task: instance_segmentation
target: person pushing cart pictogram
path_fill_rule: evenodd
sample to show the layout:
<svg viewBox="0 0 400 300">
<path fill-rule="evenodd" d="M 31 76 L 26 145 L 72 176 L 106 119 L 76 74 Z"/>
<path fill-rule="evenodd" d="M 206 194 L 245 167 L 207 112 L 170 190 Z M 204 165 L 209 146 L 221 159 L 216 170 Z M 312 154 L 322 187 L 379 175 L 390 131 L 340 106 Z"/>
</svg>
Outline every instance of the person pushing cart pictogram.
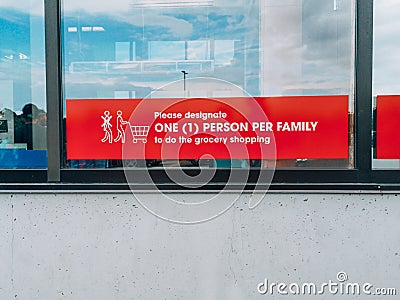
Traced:
<svg viewBox="0 0 400 300">
<path fill-rule="evenodd" d="M 101 128 L 102 126 L 105 133 L 105 134 L 104 138 L 100 141 L 105 142 L 108 140 L 109 143 L 112 143 L 112 132 L 111 128 L 112 126 L 110 122 L 110 121 L 112 117 L 110 114 L 110 112 L 106 110 L 105 112 L 104 110 L 104 116 L 101 116 L 104 122 L 101 126 Z"/>
<path fill-rule="evenodd" d="M 130 123 L 126 121 L 124 121 L 122 115 L 122 111 L 120 110 L 117 111 L 116 126 L 118 133 L 117 137 L 114 140 L 114 142 L 118 142 L 120 139 L 122 143 L 125 143 L 125 131 L 123 125 Z"/>
</svg>

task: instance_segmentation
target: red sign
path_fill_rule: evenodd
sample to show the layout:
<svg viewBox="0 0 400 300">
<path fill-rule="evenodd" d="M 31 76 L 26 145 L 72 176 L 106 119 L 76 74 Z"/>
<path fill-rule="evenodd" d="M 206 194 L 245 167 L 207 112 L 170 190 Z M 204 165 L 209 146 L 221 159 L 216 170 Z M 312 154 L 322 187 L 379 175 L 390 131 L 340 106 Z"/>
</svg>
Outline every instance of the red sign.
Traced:
<svg viewBox="0 0 400 300">
<path fill-rule="evenodd" d="M 68 160 L 89 159 L 197 159 L 209 155 L 217 159 L 295 159 L 299 158 L 318 159 L 348 159 L 348 96 L 300 96 L 298 97 L 246 97 L 209 99 L 205 98 L 175 99 L 133 99 L 125 100 L 107 99 L 67 100 L 66 132 L 67 136 L 67 156 Z"/>
<path fill-rule="evenodd" d="M 376 126 L 377 143 L 376 147 L 378 159 L 395 159 L 400 158 L 400 132 L 399 128 L 400 110 L 400 96 L 384 95 L 386 96 L 378 96 L 377 99 L 377 128 Z"/>
</svg>

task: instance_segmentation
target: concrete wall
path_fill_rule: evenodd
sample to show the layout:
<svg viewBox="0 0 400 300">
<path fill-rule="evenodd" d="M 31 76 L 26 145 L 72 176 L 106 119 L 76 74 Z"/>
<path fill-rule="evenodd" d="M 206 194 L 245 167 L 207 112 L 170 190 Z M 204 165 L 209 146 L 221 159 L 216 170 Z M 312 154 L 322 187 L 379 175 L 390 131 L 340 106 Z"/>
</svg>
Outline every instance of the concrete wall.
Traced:
<svg viewBox="0 0 400 300">
<path fill-rule="evenodd" d="M 268 194 L 265 201 L 253 211 L 247 208 L 248 195 L 243 195 L 232 209 L 215 220 L 197 225 L 177 225 L 158 219 L 143 209 L 131 194 L 0 194 L 0 299 L 192 299 L 309 299 L 309 296 L 259 295 L 257 285 L 266 278 L 271 282 L 301 283 L 308 282 L 320 283 L 335 280 L 338 272 L 343 271 L 348 274 L 348 282 L 371 283 L 376 287 L 397 288 L 397 296 L 385 297 L 381 299 L 396 299 L 400 293 L 400 198 L 394 194 L 297 194 L 280 193 Z M 314 299 L 365 299 L 365 296 L 333 296 L 327 293 Z M 181 198 L 203 198 L 201 194 L 180 194 Z M 223 197 L 234 197 L 228 194 Z"/>
</svg>

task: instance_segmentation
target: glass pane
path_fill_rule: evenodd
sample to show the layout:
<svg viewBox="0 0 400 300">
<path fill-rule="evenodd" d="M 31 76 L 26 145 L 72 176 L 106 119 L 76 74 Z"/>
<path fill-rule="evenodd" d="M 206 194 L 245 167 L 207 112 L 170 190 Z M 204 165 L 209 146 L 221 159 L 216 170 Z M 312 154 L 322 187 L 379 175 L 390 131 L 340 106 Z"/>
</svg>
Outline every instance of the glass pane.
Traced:
<svg viewBox="0 0 400 300">
<path fill-rule="evenodd" d="M 44 13 L 43 0 L 32 0 L 10 1 L 0 0 L 0 126 L 0 168 L 47 168 L 46 125 L 45 67 L 44 34 Z"/>
<path fill-rule="evenodd" d="M 185 60 L 185 42 L 169 41 L 149 41 L 149 59 L 157 61 L 158 60 L 173 60 L 171 61 L 180 60 Z"/>
<path fill-rule="evenodd" d="M 372 166 L 376 169 L 396 169 L 400 168 L 400 154 L 398 150 L 398 143 L 400 140 L 398 122 L 400 115 L 399 102 L 400 104 L 400 87 L 398 83 L 398 78 L 400 78 L 400 58 L 399 54 L 400 48 L 400 25 L 398 15 L 400 12 L 400 0 L 381 0 L 379 1 L 374 1 L 374 33 L 373 56 L 373 117 L 373 159 Z"/>
<path fill-rule="evenodd" d="M 130 49 L 130 43 L 128 42 L 116 42 L 115 45 L 115 60 L 118 61 L 127 61 L 131 60 Z"/>
<path fill-rule="evenodd" d="M 355 27 L 355 4 L 353 0 L 269 0 L 265 1 L 253 0 L 140 1 L 124 0 L 113 1 L 112 5 L 79 1 L 63 0 L 63 41 L 64 85 L 65 106 L 69 103 L 78 110 L 79 103 L 98 109 L 107 100 L 116 105 L 116 101 L 125 99 L 182 98 L 213 97 L 219 99 L 229 97 L 257 97 L 262 104 L 272 97 L 278 108 L 284 103 L 289 103 L 278 110 L 278 115 L 290 111 L 294 121 L 283 124 L 280 129 L 305 133 L 320 130 L 319 134 L 324 133 L 323 140 L 314 139 L 307 145 L 298 134 L 293 133 L 293 138 L 281 138 L 282 146 L 278 143 L 278 167 L 327 168 L 351 168 L 353 164 L 354 53 Z M 89 158 L 89 153 L 79 156 L 67 151 L 67 162 L 66 167 L 121 167 L 119 155 L 106 156 L 107 151 L 98 156 L 105 159 Z M 106 108 L 90 124 L 97 124 L 97 130 L 108 144 L 112 144 L 111 135 L 120 137 L 117 109 L 106 116 Z M 258 159 L 238 160 L 237 167 L 262 166 L 268 167 L 269 161 L 263 162 Z M 196 78 L 210 78 L 220 80 L 219 84 L 192 85 Z M 331 126 L 323 131 L 323 121 L 331 122 L 335 119 L 342 123 L 333 131 Z M 71 111 L 70 119 L 67 108 L 66 120 L 73 128 L 80 128 L 68 122 L 78 116 Z M 71 129 L 67 136 L 67 150 L 75 138 Z M 296 105 L 305 115 L 294 117 L 293 109 Z M 159 164 L 152 160 L 136 164 L 142 166 Z M 95 149 L 105 146 L 101 136 L 93 144 L 100 143 Z M 186 165 L 198 165 L 198 159 L 189 160 Z M 227 166 L 226 161 L 217 161 L 216 166 Z M 81 114 L 81 126 L 86 126 L 84 114 Z M 122 111 L 124 121 L 129 117 L 129 112 Z M 331 110 L 335 103 L 339 103 L 340 110 Z M 340 130 L 338 145 L 333 144 Z M 109 123 L 97 123 L 110 117 Z M 127 130 L 127 134 L 132 135 L 134 131 Z M 180 86 L 172 90 L 171 86 Z M 96 31 L 92 28 L 103 28 Z"/>
<path fill-rule="evenodd" d="M 210 58 L 210 45 L 209 41 L 188 41 L 187 45 L 187 59 L 190 60 L 209 60 Z"/>
<path fill-rule="evenodd" d="M 354 1 L 348 1 L 290 0 L 276 1 L 271 0 L 263 2 L 262 8 L 261 29 L 265 33 L 260 45 L 263 50 L 261 58 L 261 68 L 262 94 L 267 95 L 349 95 L 348 115 L 349 153 L 348 158 L 338 159 L 310 159 L 306 157 L 293 160 L 283 160 L 277 162 L 277 166 L 293 167 L 297 166 L 306 167 L 339 167 L 346 168 L 353 167 L 354 141 L 354 128 L 353 124 L 354 114 L 354 59 L 355 21 L 354 17 L 355 9 Z"/>
<path fill-rule="evenodd" d="M 215 59 L 215 64 L 218 65 L 229 65 L 231 64 L 234 57 L 234 41 L 232 40 L 219 40 L 215 41 L 215 53 L 214 51 Z"/>
</svg>

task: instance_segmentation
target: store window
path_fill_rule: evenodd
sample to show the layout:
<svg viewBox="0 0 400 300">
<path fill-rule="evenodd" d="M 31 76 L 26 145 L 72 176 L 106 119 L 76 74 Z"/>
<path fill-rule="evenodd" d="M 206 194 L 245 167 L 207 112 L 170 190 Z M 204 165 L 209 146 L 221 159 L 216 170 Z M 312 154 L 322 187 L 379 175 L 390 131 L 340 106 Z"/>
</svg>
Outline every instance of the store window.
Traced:
<svg viewBox="0 0 400 300">
<path fill-rule="evenodd" d="M 0 144 L 0 169 L 40 169 L 47 168 L 47 151 L 46 138 L 47 125 L 45 83 L 44 19 L 44 5 L 43 0 L 32 0 L 10 1 L 0 0 L 0 7 Z"/>
<path fill-rule="evenodd" d="M 373 129 L 373 168 L 378 169 L 400 169 L 400 153 L 398 145 L 400 139 L 398 122 L 400 115 L 400 88 L 398 82 L 398 78 L 400 78 L 399 56 L 400 44 L 399 40 L 400 38 L 398 13 L 400 12 L 400 1 L 396 0 L 382 0 L 378 1 L 374 1 L 374 33 L 373 56 Z"/>
<path fill-rule="evenodd" d="M 255 97 L 262 107 L 269 107 L 267 112 L 278 111 L 270 117 L 275 123 L 270 125 L 280 131 L 291 131 L 289 135 L 277 135 L 277 168 L 353 168 L 354 139 L 354 75 L 355 1 L 286 0 L 252 1 L 243 0 L 151 1 L 115 1 L 111 4 L 64 0 L 62 12 L 63 20 L 62 49 L 64 79 L 63 83 L 66 130 L 65 168 L 104 168 L 121 167 L 122 154 L 116 155 L 111 144 L 125 141 L 117 128 L 130 115 L 116 106 L 124 105 L 123 99 L 138 100 L 160 98 L 194 98 L 203 97 L 223 99 L 228 98 L 244 101 L 249 97 Z M 222 156 L 215 166 L 268 167 L 270 161 L 254 155 L 227 166 Z M 214 78 L 219 84 L 208 83 L 194 89 L 189 84 L 196 78 Z M 95 124 L 98 136 L 90 143 L 90 137 L 84 136 L 79 128 L 88 128 Z M 154 154 L 136 165 L 141 166 L 157 166 L 159 158 Z M 143 131 L 132 130 L 126 134 L 136 143 Z M 187 166 L 196 166 L 198 157 L 186 157 Z M 179 82 L 181 90 L 164 88 Z M 115 111 L 110 111 L 101 105 L 113 107 Z M 91 150 L 105 148 L 104 152 Z M 88 118 L 95 113 L 95 118 Z"/>
<path fill-rule="evenodd" d="M 263 35 L 261 42 L 263 53 L 261 57 L 261 94 L 266 95 L 287 96 L 336 95 L 348 96 L 348 151 L 348 157 L 340 159 L 311 159 L 307 157 L 302 158 L 278 161 L 276 166 L 291 167 L 297 166 L 306 167 L 321 167 L 325 168 L 334 167 L 349 168 L 353 167 L 354 141 L 354 67 L 355 1 L 329 1 L 307 0 L 302 1 L 285 0 L 281 1 L 263 1 L 261 24 Z M 324 111 L 324 102 L 330 100 L 321 100 L 319 110 Z"/>
</svg>

